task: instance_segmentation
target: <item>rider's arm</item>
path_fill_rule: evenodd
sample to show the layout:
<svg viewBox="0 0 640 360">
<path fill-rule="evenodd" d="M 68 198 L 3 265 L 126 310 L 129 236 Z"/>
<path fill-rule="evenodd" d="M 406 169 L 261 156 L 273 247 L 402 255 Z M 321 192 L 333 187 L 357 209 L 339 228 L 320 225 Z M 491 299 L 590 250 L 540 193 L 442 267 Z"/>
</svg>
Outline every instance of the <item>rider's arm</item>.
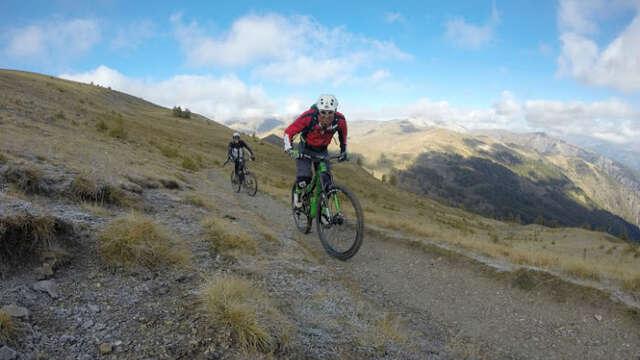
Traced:
<svg viewBox="0 0 640 360">
<path fill-rule="evenodd" d="M 232 152 L 233 142 L 230 142 L 228 146 L 228 158 L 232 158 Z"/>
<path fill-rule="evenodd" d="M 249 153 L 252 158 L 254 155 L 252 151 L 249 147 L 245 142 L 241 140 L 240 143 L 240 147 L 242 148 L 246 148 L 246 149 Z"/>
<path fill-rule="evenodd" d="M 299 133 L 307 127 L 310 123 L 312 116 L 312 112 L 308 111 L 301 115 L 290 125 L 286 129 L 283 137 L 284 141 L 285 150 L 291 148 L 291 143 L 294 136 Z"/>
<path fill-rule="evenodd" d="M 338 133 L 340 145 L 340 152 L 342 153 L 346 152 L 347 144 L 347 126 L 346 121 L 343 115 L 341 114 L 336 114 L 338 117 Z"/>
</svg>

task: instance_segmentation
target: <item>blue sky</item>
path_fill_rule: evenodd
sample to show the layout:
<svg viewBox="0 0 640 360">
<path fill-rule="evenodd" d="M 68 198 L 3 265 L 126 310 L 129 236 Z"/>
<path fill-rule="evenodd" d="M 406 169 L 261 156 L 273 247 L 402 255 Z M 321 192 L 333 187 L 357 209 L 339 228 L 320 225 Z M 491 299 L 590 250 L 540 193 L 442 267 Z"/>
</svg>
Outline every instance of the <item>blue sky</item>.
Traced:
<svg viewBox="0 0 640 360">
<path fill-rule="evenodd" d="M 140 96 L 165 106 L 182 105 L 219 121 L 249 120 L 272 117 L 289 120 L 325 92 L 336 94 L 347 119 L 386 119 L 407 117 L 456 123 L 467 128 L 508 128 L 514 130 L 543 130 L 560 136 L 590 136 L 632 147 L 640 131 L 640 0 L 478 1 L 366 2 L 324 1 L 320 3 L 295 1 L 172 2 L 94 1 L 6 1 L 0 3 L 0 67 L 52 74 L 86 82 L 94 82 Z"/>
</svg>

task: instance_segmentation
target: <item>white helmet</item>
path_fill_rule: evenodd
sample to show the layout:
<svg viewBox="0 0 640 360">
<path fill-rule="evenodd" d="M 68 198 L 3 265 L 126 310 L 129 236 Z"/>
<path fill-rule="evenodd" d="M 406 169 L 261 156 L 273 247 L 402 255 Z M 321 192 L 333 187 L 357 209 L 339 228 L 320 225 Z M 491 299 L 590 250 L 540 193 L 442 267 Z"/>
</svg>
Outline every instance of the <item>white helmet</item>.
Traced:
<svg viewBox="0 0 640 360">
<path fill-rule="evenodd" d="M 232 138 L 235 138 L 233 139 L 237 138 L 239 139 L 240 138 L 240 134 L 238 132 L 236 132 L 234 133 L 233 134 Z"/>
<path fill-rule="evenodd" d="M 330 94 L 321 94 L 316 103 L 316 105 L 319 110 L 323 110 L 336 111 L 338 104 L 338 102 L 335 96 Z"/>
</svg>

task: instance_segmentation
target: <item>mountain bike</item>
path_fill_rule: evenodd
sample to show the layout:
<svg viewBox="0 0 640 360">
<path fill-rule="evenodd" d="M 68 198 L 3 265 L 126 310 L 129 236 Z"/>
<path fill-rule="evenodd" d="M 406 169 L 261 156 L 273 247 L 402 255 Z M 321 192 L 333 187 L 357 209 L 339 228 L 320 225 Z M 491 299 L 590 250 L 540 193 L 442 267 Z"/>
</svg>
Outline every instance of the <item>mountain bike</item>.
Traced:
<svg viewBox="0 0 640 360">
<path fill-rule="evenodd" d="M 244 187 L 246 192 L 249 196 L 255 196 L 257 192 L 258 183 L 256 178 L 249 170 L 246 166 L 244 158 L 239 159 L 238 173 L 237 175 L 234 168 L 231 172 L 230 180 L 233 190 L 238 193 L 241 191 L 242 187 Z M 223 165 L 223 166 L 227 164 L 232 159 L 228 158 Z"/>
<path fill-rule="evenodd" d="M 362 210 L 359 202 L 354 194 L 344 186 L 333 183 L 332 178 L 327 185 L 322 175 L 327 172 L 326 161 L 338 159 L 339 155 L 322 156 L 300 153 L 298 157 L 310 159 L 313 163 L 314 173 L 312 181 L 301 193 L 302 207 L 296 207 L 294 201 L 294 194 L 298 186 L 294 182 L 291 195 L 292 214 L 298 230 L 307 235 L 310 231 L 315 217 L 318 236 L 324 248 L 331 256 L 344 261 L 354 256 L 362 245 L 364 228 L 364 219 Z"/>
</svg>

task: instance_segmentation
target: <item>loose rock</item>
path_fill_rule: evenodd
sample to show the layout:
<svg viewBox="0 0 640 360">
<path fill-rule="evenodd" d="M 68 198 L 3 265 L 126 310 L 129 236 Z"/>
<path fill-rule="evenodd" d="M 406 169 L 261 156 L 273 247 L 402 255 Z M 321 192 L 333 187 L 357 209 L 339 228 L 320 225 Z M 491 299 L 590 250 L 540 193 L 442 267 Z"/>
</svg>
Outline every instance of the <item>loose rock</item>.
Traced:
<svg viewBox="0 0 640 360">
<path fill-rule="evenodd" d="M 40 281 L 34 284 L 33 287 L 34 290 L 39 291 L 45 292 L 52 298 L 56 300 L 59 296 L 57 292 L 57 287 L 56 283 L 52 280 L 43 280 L 45 281 Z"/>
<path fill-rule="evenodd" d="M 14 350 L 10 348 L 7 346 L 2 346 L 4 347 L 0 347 L 0 360 L 13 360 L 18 358 L 18 353 Z"/>
<path fill-rule="evenodd" d="M 19 318 L 28 317 L 30 314 L 29 310 L 23 307 L 22 307 L 15 305 L 6 305 L 1 308 L 0 311 L 10 315 L 10 316 Z"/>
</svg>

